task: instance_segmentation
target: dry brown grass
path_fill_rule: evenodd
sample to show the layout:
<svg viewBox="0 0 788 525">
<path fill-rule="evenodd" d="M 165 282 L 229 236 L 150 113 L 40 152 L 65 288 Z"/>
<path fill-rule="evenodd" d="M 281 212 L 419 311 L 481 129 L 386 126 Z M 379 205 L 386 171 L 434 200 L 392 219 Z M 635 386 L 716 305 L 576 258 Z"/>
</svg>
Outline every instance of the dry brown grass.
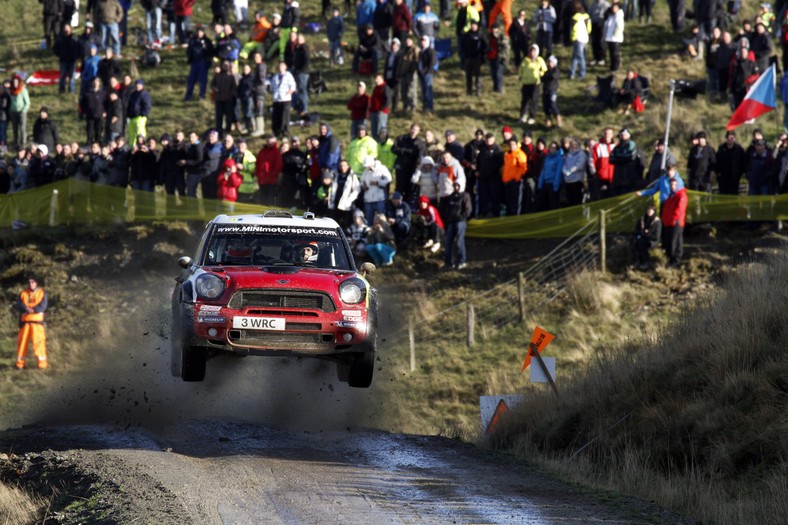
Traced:
<svg viewBox="0 0 788 525">
<path fill-rule="evenodd" d="M 603 486 L 634 493 L 685 514 L 712 523 L 782 523 L 788 512 L 788 421 L 785 416 L 788 405 L 788 329 L 788 312 L 785 307 L 788 296 L 788 253 L 784 251 L 764 263 L 752 263 L 729 275 L 721 291 L 704 296 L 695 306 L 674 319 L 650 345 L 629 344 L 613 350 L 599 349 L 589 369 L 563 385 L 561 400 L 544 391 L 528 390 L 528 404 L 519 410 L 496 439 L 496 445 L 532 457 L 549 458 L 544 461 L 565 476 L 578 480 L 600 479 Z M 599 292 L 585 292 L 580 304 L 599 304 Z"/>
<path fill-rule="evenodd" d="M 13 486 L 5 484 L 0 482 L 0 524 L 5 525 L 33 523 L 45 503 L 39 498 L 35 498 Z"/>
</svg>

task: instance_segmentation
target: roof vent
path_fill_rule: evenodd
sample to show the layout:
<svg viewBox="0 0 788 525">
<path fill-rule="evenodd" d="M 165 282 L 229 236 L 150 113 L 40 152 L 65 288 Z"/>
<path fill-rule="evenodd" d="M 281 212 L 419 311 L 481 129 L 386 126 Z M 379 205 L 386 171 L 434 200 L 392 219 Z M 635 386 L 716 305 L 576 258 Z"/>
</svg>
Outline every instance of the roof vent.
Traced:
<svg viewBox="0 0 788 525">
<path fill-rule="evenodd" d="M 286 211 L 282 210 L 268 210 L 261 215 L 265 218 L 292 218 L 292 214 Z"/>
<path fill-rule="evenodd" d="M 307 220 L 314 220 L 315 218 L 315 214 L 312 212 L 307 211 L 307 212 L 304 213 L 303 218 Z"/>
</svg>

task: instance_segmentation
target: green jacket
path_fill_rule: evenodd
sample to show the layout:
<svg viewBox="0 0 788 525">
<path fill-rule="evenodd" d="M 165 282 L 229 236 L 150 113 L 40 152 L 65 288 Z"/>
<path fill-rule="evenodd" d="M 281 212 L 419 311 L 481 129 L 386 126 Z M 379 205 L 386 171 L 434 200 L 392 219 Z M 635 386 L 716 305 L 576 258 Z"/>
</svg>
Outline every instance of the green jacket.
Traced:
<svg viewBox="0 0 788 525">
<path fill-rule="evenodd" d="M 346 153 L 347 160 L 351 168 L 354 173 L 364 173 L 363 161 L 368 155 L 378 159 L 378 143 L 370 136 L 368 135 L 363 138 L 357 138 L 349 143 Z"/>
<path fill-rule="evenodd" d="M 258 185 L 254 174 L 256 161 L 256 156 L 249 150 L 245 150 L 241 163 L 239 167 L 239 172 L 243 181 L 241 185 L 238 189 L 239 193 L 246 193 L 244 194 L 254 193 L 257 189 Z"/>
<path fill-rule="evenodd" d="M 378 160 L 384 165 L 392 172 L 394 171 L 394 167 L 396 160 L 396 154 L 392 153 L 393 141 L 390 137 L 382 144 L 378 143 L 377 150 L 378 156 Z"/>
<path fill-rule="evenodd" d="M 11 99 L 9 107 L 9 112 L 26 113 L 30 110 L 30 100 L 28 90 L 24 86 L 21 91 L 18 95 L 10 95 Z"/>
<path fill-rule="evenodd" d="M 524 85 L 537 85 L 541 83 L 541 77 L 547 70 L 547 65 L 541 56 L 537 56 L 537 58 L 533 60 L 528 57 L 527 56 L 520 66 L 519 77 L 520 83 Z"/>
</svg>

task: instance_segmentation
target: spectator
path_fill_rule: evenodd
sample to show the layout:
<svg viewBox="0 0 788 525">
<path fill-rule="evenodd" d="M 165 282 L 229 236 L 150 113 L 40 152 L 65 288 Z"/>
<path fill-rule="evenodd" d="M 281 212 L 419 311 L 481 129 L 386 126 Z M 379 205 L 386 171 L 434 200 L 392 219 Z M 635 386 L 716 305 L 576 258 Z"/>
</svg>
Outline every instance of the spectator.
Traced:
<svg viewBox="0 0 788 525">
<path fill-rule="evenodd" d="M 562 180 L 563 154 L 557 142 L 552 140 L 548 149 L 540 174 L 537 185 L 537 211 L 545 211 L 559 208 L 559 201 L 561 184 Z"/>
<path fill-rule="evenodd" d="M 732 102 L 731 109 L 734 110 L 739 106 L 746 95 L 748 89 L 758 78 L 760 71 L 757 64 L 754 52 L 750 50 L 748 39 L 743 37 L 739 41 L 738 49 L 729 66 L 729 89 L 732 95 Z"/>
<path fill-rule="evenodd" d="M 610 71 L 615 72 L 619 70 L 621 59 L 621 46 L 624 40 L 624 30 L 625 26 L 624 15 L 620 8 L 620 4 L 614 0 L 610 8 L 603 27 L 604 39 L 609 51 L 610 63 Z"/>
<path fill-rule="evenodd" d="M 416 196 L 411 178 L 418 168 L 422 159 L 426 152 L 426 145 L 424 139 L 418 136 L 421 130 L 418 124 L 412 123 L 408 133 L 398 136 L 393 145 L 392 151 L 396 156 L 395 169 L 397 177 L 396 184 L 396 190 L 402 194 L 406 202 L 414 202 Z"/>
<path fill-rule="evenodd" d="M 676 160 L 669 148 L 666 148 L 664 138 L 654 141 L 654 153 L 653 155 L 647 171 L 646 181 L 647 185 L 659 179 L 668 165 L 676 163 Z"/>
<path fill-rule="evenodd" d="M 38 144 L 30 161 L 28 168 L 29 176 L 36 188 L 53 182 L 56 168 L 54 161 L 49 155 L 49 148 L 44 144 Z"/>
<path fill-rule="evenodd" d="M 651 261 L 650 250 L 659 246 L 662 232 L 662 223 L 653 204 L 649 204 L 644 214 L 637 222 L 632 240 L 631 247 L 633 264 L 640 270 L 647 270 Z"/>
<path fill-rule="evenodd" d="M 416 242 L 423 245 L 423 248 L 429 248 L 433 253 L 437 253 L 440 249 L 441 245 L 441 239 L 444 233 L 444 225 L 438 210 L 426 195 L 421 195 L 418 200 L 418 208 L 416 216 Z"/>
<path fill-rule="evenodd" d="M 273 134 L 277 137 L 283 137 L 289 134 L 290 111 L 292 96 L 296 91 L 297 87 L 293 75 L 287 70 L 287 66 L 284 61 L 280 61 L 278 65 L 278 73 L 271 78 L 271 86 L 273 103 L 272 122 L 272 128 Z"/>
<path fill-rule="evenodd" d="M 76 63 L 82 56 L 82 49 L 78 42 L 72 34 L 72 28 L 70 24 L 65 24 L 60 33 L 56 38 L 53 47 L 53 53 L 58 57 L 60 70 L 59 87 L 59 93 L 65 93 L 68 85 L 68 93 L 74 93 L 75 89 L 75 75 Z"/>
<path fill-rule="evenodd" d="M 367 237 L 370 231 L 370 229 L 365 220 L 363 211 L 357 209 L 353 213 L 353 221 L 351 225 L 346 228 L 349 243 L 355 257 L 362 257 L 366 256 Z"/>
<path fill-rule="evenodd" d="M 709 43 L 709 51 L 707 61 L 709 92 L 712 102 L 727 100 L 727 96 L 729 73 L 729 66 L 736 52 L 736 48 L 732 43 L 731 34 L 727 31 L 722 32 L 719 40 L 715 38 L 718 30 L 714 30 L 712 39 Z"/>
<path fill-rule="evenodd" d="M 282 158 L 282 176 L 279 184 L 277 202 L 284 207 L 291 207 L 308 206 L 311 200 L 307 198 L 309 188 L 307 180 L 307 160 L 305 152 L 301 150 L 299 137 L 295 136 L 288 141 L 283 141 L 280 150 Z"/>
<path fill-rule="evenodd" d="M 556 12 L 549 0 L 540 0 L 540 6 L 535 10 L 533 20 L 536 27 L 537 37 L 536 36 L 537 53 L 541 49 L 545 57 L 549 57 L 552 53 L 553 36 L 554 26 L 556 22 Z M 531 55 L 531 50 L 533 46 L 530 47 L 526 58 Z"/>
<path fill-rule="evenodd" d="M 378 0 L 372 18 L 372 25 L 380 43 L 383 44 L 388 42 L 391 37 L 391 30 L 393 23 L 393 6 L 391 1 L 387 0 Z"/>
<path fill-rule="evenodd" d="M 453 187 L 454 183 L 459 183 L 462 191 L 464 191 L 466 184 L 466 178 L 464 169 L 457 158 L 455 158 L 449 150 L 444 150 L 441 155 L 441 159 L 436 168 L 436 172 L 439 206 L 441 200 L 454 192 Z"/>
<path fill-rule="evenodd" d="M 434 133 L 430 128 L 425 131 L 424 142 L 425 142 L 426 154 L 430 156 L 438 163 L 441 159 L 443 151 L 443 146 L 439 142 Z"/>
<path fill-rule="evenodd" d="M 401 193 L 395 191 L 391 196 L 390 200 L 386 202 L 385 215 L 395 237 L 395 243 L 397 247 L 403 247 L 406 243 L 410 235 L 411 225 L 411 207 L 404 201 Z"/>
<path fill-rule="evenodd" d="M 129 184 L 130 165 L 131 157 L 131 152 L 123 136 L 119 136 L 114 142 L 110 142 L 110 153 L 108 157 L 109 165 L 109 169 L 110 185 L 121 188 L 126 188 Z"/>
<path fill-rule="evenodd" d="M 186 53 L 189 66 L 189 70 L 186 93 L 183 100 L 188 101 L 192 99 L 194 87 L 199 81 L 199 98 L 204 99 L 206 94 L 208 73 L 209 66 L 214 53 L 214 48 L 213 43 L 206 35 L 203 27 L 199 24 L 196 28 L 195 33 L 189 40 Z"/>
<path fill-rule="evenodd" d="M 614 93 L 613 102 L 618 109 L 618 114 L 628 114 L 632 109 L 636 112 L 642 111 L 643 104 L 642 99 L 644 90 L 642 81 L 637 73 L 634 69 L 629 68 L 621 88 Z"/>
<path fill-rule="evenodd" d="M 39 0 L 42 4 L 43 14 L 43 18 L 44 40 L 47 48 L 51 48 L 55 39 L 60 35 L 61 22 L 63 11 L 63 5 L 62 0 Z"/>
<path fill-rule="evenodd" d="M 255 176 L 259 185 L 260 203 L 265 206 L 277 206 L 277 201 L 278 187 L 283 167 L 283 158 L 278 145 L 276 136 L 266 134 L 263 138 L 264 142 L 256 157 L 255 170 Z"/>
<path fill-rule="evenodd" d="M 254 117 L 251 136 L 256 137 L 262 136 L 264 132 L 265 99 L 267 79 L 267 66 L 260 52 L 254 52 L 253 57 L 252 84 L 252 91 L 254 104 L 253 111 Z"/>
<path fill-rule="evenodd" d="M 591 18 L 591 32 L 592 56 L 591 65 L 605 65 L 605 54 L 604 25 L 605 19 L 610 6 L 607 0 L 593 0 L 589 9 L 589 14 Z"/>
<path fill-rule="evenodd" d="M 265 16 L 262 10 L 255 11 L 255 23 L 251 29 L 249 41 L 243 45 L 239 54 L 239 58 L 244 60 L 248 58 L 251 53 L 258 52 L 264 53 L 264 43 L 270 30 L 272 25 Z"/>
<path fill-rule="evenodd" d="M 482 85 L 481 80 L 481 66 L 487 51 L 487 44 L 480 33 L 478 20 L 471 20 L 469 30 L 463 33 L 459 45 L 462 49 L 462 53 L 464 57 L 464 63 L 466 82 L 466 95 L 470 97 L 474 89 L 477 97 L 481 96 Z"/>
<path fill-rule="evenodd" d="M 399 63 L 401 56 L 399 52 L 401 48 L 401 44 L 399 39 L 395 38 L 391 40 L 390 51 L 384 60 L 384 71 L 383 75 L 387 86 L 390 99 L 389 107 L 390 113 L 396 111 L 397 104 L 399 100 L 399 82 L 400 78 L 398 73 L 399 69 Z"/>
<path fill-rule="evenodd" d="M 33 142 L 37 144 L 45 144 L 50 151 L 54 152 L 56 144 L 60 144 L 57 125 L 50 119 L 47 107 L 41 107 L 38 117 L 34 123 L 33 128 Z"/>
<path fill-rule="evenodd" d="M 437 183 L 434 160 L 428 156 L 424 156 L 420 166 L 413 174 L 410 182 L 414 185 L 418 187 L 419 198 L 424 197 L 434 204 L 438 202 L 438 198 Z"/>
<path fill-rule="evenodd" d="M 507 35 L 513 22 L 512 17 L 512 0 L 496 0 L 494 4 L 491 8 L 486 5 L 483 7 L 488 21 L 488 30 L 491 30 L 493 26 L 497 23 L 498 16 L 501 15 L 504 24 L 503 33 Z"/>
<path fill-rule="evenodd" d="M 236 94 L 238 103 L 239 112 L 243 121 L 245 134 L 254 133 L 256 121 L 253 120 L 254 104 L 254 78 L 252 72 L 252 67 L 249 63 L 245 63 L 242 68 L 242 74 L 238 82 L 238 86 Z"/>
<path fill-rule="evenodd" d="M 522 181 L 528 171 L 527 158 L 525 153 L 521 148 L 516 136 L 512 136 L 509 140 L 508 149 L 503 155 L 502 176 L 503 191 L 506 207 L 506 215 L 509 216 L 519 215 L 522 211 Z"/>
<path fill-rule="evenodd" d="M 389 266 L 393 264 L 393 258 L 396 253 L 394 235 L 383 212 L 375 213 L 373 225 L 367 236 L 366 243 L 366 250 L 367 254 L 376 265 Z"/>
<path fill-rule="evenodd" d="M 321 182 L 313 188 L 313 198 L 311 203 L 309 209 L 313 211 L 319 216 L 327 216 L 329 209 L 329 201 L 334 199 L 331 193 L 333 183 L 334 173 L 329 170 L 324 170 L 321 178 Z"/>
<path fill-rule="evenodd" d="M 342 37 L 345 32 L 345 26 L 344 21 L 337 6 L 332 9 L 332 15 L 326 25 L 326 33 L 329 43 L 329 61 L 330 65 L 343 65 L 342 44 Z"/>
<path fill-rule="evenodd" d="M 163 0 L 140 0 L 141 5 L 145 11 L 146 17 L 147 41 L 149 46 L 154 47 L 160 47 L 162 38 L 162 10 Z"/>
<path fill-rule="evenodd" d="M 238 172 L 236 163 L 233 159 L 229 158 L 224 161 L 222 170 L 217 179 L 217 199 L 230 203 L 230 212 L 234 209 L 232 205 L 238 200 L 239 195 L 238 190 L 242 182 L 242 178 Z"/>
<path fill-rule="evenodd" d="M 494 134 L 488 132 L 485 136 L 484 146 L 480 150 L 478 160 L 479 177 L 478 182 L 478 204 L 479 208 L 477 214 L 479 218 L 488 218 L 500 216 L 501 202 L 501 197 L 503 193 L 503 186 L 502 173 L 504 158 L 503 150 L 496 144 Z"/>
<path fill-rule="evenodd" d="M 461 163 L 466 173 L 466 190 L 469 194 L 474 208 L 471 219 L 476 216 L 478 204 L 478 160 L 481 150 L 485 146 L 484 137 L 484 131 L 479 127 L 475 132 L 473 138 L 464 145 Z"/>
<path fill-rule="evenodd" d="M 235 36 L 232 26 L 228 24 L 222 26 L 216 25 L 216 42 L 214 46 L 214 55 L 220 62 L 225 61 L 229 62 L 231 66 L 231 70 L 232 74 L 237 74 L 238 70 L 238 60 L 240 55 L 241 47 L 240 41 Z"/>
<path fill-rule="evenodd" d="M 216 68 L 217 72 L 211 82 L 211 90 L 215 108 L 215 126 L 219 133 L 231 133 L 235 124 L 235 110 L 238 88 L 236 78 L 231 72 L 231 67 L 229 62 L 223 61 L 220 66 Z"/>
<path fill-rule="evenodd" d="M 357 93 L 348 100 L 347 107 L 350 112 L 351 125 L 350 130 L 351 139 L 355 139 L 358 135 L 358 128 L 363 125 L 366 126 L 366 119 L 369 112 L 370 102 L 370 97 L 366 92 L 366 83 L 360 80 L 357 84 Z"/>
<path fill-rule="evenodd" d="M 655 193 L 659 193 L 660 210 L 662 207 L 670 195 L 670 181 L 674 179 L 677 181 L 677 189 L 681 189 L 685 187 L 682 177 L 677 173 L 675 161 L 666 164 L 666 171 L 660 175 L 658 179 L 646 189 L 636 192 L 637 196 L 653 196 Z"/>
<path fill-rule="evenodd" d="M 625 194 L 634 191 L 638 182 L 642 180 L 642 174 L 644 166 L 641 158 L 641 154 L 635 142 L 632 140 L 630 132 L 626 127 L 619 132 L 619 143 L 613 148 L 610 159 L 610 163 L 614 165 L 614 173 L 612 183 L 610 190 L 610 196 L 616 196 Z"/>
<path fill-rule="evenodd" d="M 111 84 L 110 81 L 111 77 L 120 78 L 122 73 L 122 70 L 116 58 L 116 54 L 110 47 L 105 50 L 105 57 L 98 62 L 98 75 L 105 89 L 109 88 Z"/>
<path fill-rule="evenodd" d="M 394 5 L 392 11 L 392 26 L 393 36 L 400 39 L 401 42 L 410 34 L 413 24 L 412 14 L 408 5 L 402 0 L 394 0 Z"/>
<path fill-rule="evenodd" d="M 248 23 L 248 14 L 249 4 L 248 0 L 234 0 L 233 4 L 234 12 L 235 19 L 237 24 L 243 28 L 247 27 Z"/>
<path fill-rule="evenodd" d="M 570 141 L 570 147 L 567 153 L 565 154 L 562 168 L 563 184 L 565 188 L 567 204 L 570 206 L 582 205 L 584 192 L 587 185 L 585 178 L 588 159 L 586 152 L 580 146 L 579 140 L 572 138 Z"/>
<path fill-rule="evenodd" d="M 364 171 L 360 179 L 363 192 L 363 197 L 365 216 L 370 216 L 374 217 L 377 213 L 385 214 L 386 189 L 392 181 L 392 177 L 388 169 L 372 156 L 369 156 L 363 161 Z"/>
<path fill-rule="evenodd" d="M 200 143 L 199 136 L 196 132 L 192 131 L 189 135 L 189 143 L 185 152 L 184 158 L 178 161 L 178 165 L 185 169 L 186 177 L 186 195 L 190 197 L 196 197 L 197 187 L 203 182 L 202 171 L 202 167 L 204 156 L 204 152 L 202 144 Z M 202 192 L 205 193 L 205 187 Z"/>
<path fill-rule="evenodd" d="M 190 23 L 194 5 L 196 4 L 197 0 L 174 0 L 174 7 L 176 26 L 176 30 L 178 38 L 178 43 L 182 45 L 186 44 L 190 33 Z"/>
<path fill-rule="evenodd" d="M 13 131 L 14 145 L 23 147 L 26 143 L 27 129 L 27 116 L 30 106 L 30 100 L 28 91 L 22 78 L 18 75 L 14 75 L 11 80 L 10 93 L 9 116 Z"/>
<path fill-rule="evenodd" d="M 97 3 L 97 18 L 101 32 L 102 47 L 106 49 L 112 47 L 114 54 L 120 56 L 121 50 L 121 45 L 119 24 L 124 20 L 124 11 L 118 0 L 103 0 Z"/>
<path fill-rule="evenodd" d="M 425 1 L 421 11 L 418 12 L 413 18 L 413 34 L 420 39 L 424 36 L 428 36 L 433 41 L 438 35 L 440 27 L 440 21 L 438 17 L 431 9 L 431 5 L 429 0 Z"/>
<path fill-rule="evenodd" d="M 560 72 L 558 68 L 558 61 L 556 57 L 552 55 L 548 58 L 547 65 L 547 69 L 542 76 L 541 83 L 544 87 L 542 95 L 542 104 L 545 115 L 547 129 L 552 128 L 554 120 L 558 128 L 562 128 L 562 117 L 557 102 Z"/>
<path fill-rule="evenodd" d="M 388 134 L 388 128 L 382 127 L 384 128 L 380 128 L 379 135 L 377 141 L 377 157 L 386 168 L 393 173 L 395 168 L 396 160 L 396 156 L 392 151 L 394 143 Z"/>
<path fill-rule="evenodd" d="M 212 16 L 212 23 L 217 24 L 225 24 L 229 22 L 229 13 L 232 2 L 231 0 L 211 0 L 210 5 Z"/>
<path fill-rule="evenodd" d="M 664 230 L 662 237 L 663 248 L 669 259 L 669 264 L 674 267 L 679 267 L 683 254 L 683 231 L 685 224 L 687 206 L 688 200 L 685 188 L 678 189 L 678 180 L 674 178 L 669 181 L 670 194 L 663 204 L 662 209 L 661 218 Z"/>
<path fill-rule="evenodd" d="M 455 132 L 451 130 L 447 130 L 444 135 L 446 140 L 443 150 L 451 153 L 453 158 L 454 158 L 461 162 L 464 158 L 465 149 L 461 142 L 457 138 Z"/>
<path fill-rule="evenodd" d="M 147 136 L 146 125 L 151 109 L 151 99 L 149 94 L 145 89 L 143 79 L 136 79 L 134 86 L 134 90 L 131 94 L 128 101 L 125 114 L 128 120 L 127 133 L 127 137 L 135 137 L 138 135 Z M 127 141 L 131 142 L 131 138 Z"/>
<path fill-rule="evenodd" d="M 105 102 L 107 98 L 106 92 L 101 88 L 101 82 L 98 78 L 94 78 L 90 89 L 86 91 L 82 96 L 79 104 L 82 116 L 85 120 L 86 124 L 86 131 L 87 143 L 100 142 L 103 130 L 102 119 L 106 113 L 105 106 Z"/>
<path fill-rule="evenodd" d="M 4 155 L 7 151 L 8 141 L 8 124 L 10 117 L 10 112 L 11 96 L 10 92 L 11 88 L 11 80 L 5 79 L 0 87 L 0 155 Z"/>
<path fill-rule="evenodd" d="M 108 93 L 108 99 L 105 108 L 106 113 L 105 122 L 105 132 L 104 141 L 108 142 L 122 135 L 125 116 L 125 111 L 121 100 L 117 90 L 110 89 Z"/>
<path fill-rule="evenodd" d="M 522 123 L 535 124 L 536 108 L 536 104 L 539 94 L 539 87 L 542 77 L 547 70 L 547 66 L 541 56 L 539 56 L 539 45 L 533 44 L 530 49 L 528 55 L 520 66 L 519 77 L 521 88 L 520 120 Z"/>
<path fill-rule="evenodd" d="M 715 154 L 714 150 L 707 142 L 706 132 L 700 131 L 695 136 L 699 143 L 690 149 L 688 156 L 687 171 L 689 179 L 689 189 L 709 193 L 711 192 L 711 175 L 716 163 Z"/>
<path fill-rule="evenodd" d="M 531 30 L 526 11 L 521 9 L 518 13 L 518 17 L 513 22 L 509 28 L 508 33 L 511 48 L 514 54 L 514 62 L 515 68 L 519 68 L 523 60 L 528 53 L 531 43 Z"/>
<path fill-rule="evenodd" d="M 356 174 L 352 171 L 348 162 L 344 158 L 340 162 L 332 183 L 331 198 L 328 204 L 329 209 L 340 225 L 345 226 L 349 225 L 351 221 L 351 213 L 360 194 L 361 190 L 361 184 L 359 179 Z"/>
<path fill-rule="evenodd" d="M 504 74 L 503 54 L 505 48 L 502 34 L 499 26 L 496 23 L 493 27 L 488 36 L 488 48 L 485 55 L 490 71 L 493 87 L 493 92 L 497 94 L 503 94 L 504 80 L 503 82 Z"/>
<path fill-rule="evenodd" d="M 370 100 L 369 112 L 372 137 L 377 141 L 379 137 L 380 128 L 387 128 L 389 109 L 389 90 L 384 80 L 383 75 L 379 74 L 375 76 L 375 85 Z"/>
<path fill-rule="evenodd" d="M 777 174 L 777 167 L 774 159 L 767 148 L 764 139 L 755 140 L 754 150 L 747 154 L 745 175 L 748 181 L 749 185 L 748 195 L 772 195 L 776 186 L 775 181 Z"/>
<path fill-rule="evenodd" d="M 341 153 L 340 143 L 328 124 L 324 122 L 320 126 L 319 131 L 317 159 L 320 173 L 321 171 L 327 169 L 335 172 L 339 164 Z"/>
<path fill-rule="evenodd" d="M 574 15 L 572 17 L 572 22 L 570 38 L 572 43 L 572 55 L 570 69 L 570 79 L 576 78 L 577 69 L 579 68 L 579 78 L 584 81 L 586 74 L 586 47 L 590 39 L 590 35 L 592 30 L 591 19 L 580 0 L 576 0 L 573 4 Z"/>
<path fill-rule="evenodd" d="M 750 36 L 750 50 L 754 53 L 759 72 L 764 72 L 769 68 L 770 58 L 773 52 L 773 45 L 771 36 L 767 31 L 764 23 L 758 22 L 755 26 L 755 33 Z"/>
<path fill-rule="evenodd" d="M 434 74 L 437 63 L 437 56 L 432 44 L 432 40 L 424 34 L 421 38 L 417 69 L 421 92 L 422 100 L 422 113 L 430 114 L 434 112 L 434 104 L 433 81 Z"/>
<path fill-rule="evenodd" d="M 467 226 L 467 220 L 471 215 L 472 209 L 470 197 L 462 188 L 461 180 L 455 180 L 452 185 L 453 191 L 440 200 L 440 214 L 444 222 L 446 230 L 445 240 L 444 265 L 445 269 L 451 268 L 462 269 L 467 266 L 465 244 L 465 234 Z"/>
<path fill-rule="evenodd" d="M 352 71 L 357 74 L 377 74 L 379 55 L 379 38 L 372 25 L 366 25 L 363 32 L 359 37 L 359 43 L 354 54 L 352 66 Z"/>
<path fill-rule="evenodd" d="M 417 93 L 416 80 L 416 76 L 420 65 L 418 48 L 415 46 L 412 38 L 409 36 L 404 40 L 404 44 L 400 52 L 400 56 L 398 63 L 397 75 L 399 79 L 398 83 L 400 88 L 400 97 L 403 107 L 403 111 L 407 117 L 415 110 Z"/>
<path fill-rule="evenodd" d="M 309 109 L 309 97 L 308 88 L 310 68 L 310 53 L 308 45 L 306 43 L 306 38 L 303 34 L 299 33 L 297 37 L 297 41 L 293 53 L 293 64 L 292 73 L 296 81 L 297 89 L 297 98 L 293 101 L 295 106 L 300 113 L 302 117 L 308 117 Z"/>
<path fill-rule="evenodd" d="M 716 154 L 716 162 L 717 180 L 720 193 L 726 195 L 737 195 L 739 192 L 739 186 L 741 178 L 745 171 L 747 158 L 744 150 L 741 145 L 737 143 L 735 131 L 729 130 L 725 134 L 726 141 L 718 147 Z"/>
<path fill-rule="evenodd" d="M 185 158 L 186 154 L 184 139 L 184 135 L 182 131 L 178 131 L 173 141 L 168 133 L 163 134 L 159 141 L 162 147 L 159 159 L 159 170 L 158 179 L 163 182 L 165 190 L 168 195 L 174 195 L 176 191 L 179 196 L 185 196 L 185 187 L 184 168 L 178 163 Z"/>
<path fill-rule="evenodd" d="M 97 54 L 97 44 L 90 44 L 88 52 L 82 61 L 81 74 L 81 81 L 79 95 L 82 96 L 91 86 L 94 79 L 98 79 L 101 83 L 101 79 L 99 75 L 99 66 L 101 59 Z"/>
<path fill-rule="evenodd" d="M 130 156 L 130 181 L 132 189 L 143 191 L 152 192 L 157 181 L 158 175 L 157 162 L 157 158 L 155 149 L 156 145 L 155 139 L 151 138 L 150 142 L 146 142 L 145 136 L 139 135 Z"/>
<path fill-rule="evenodd" d="M 216 181 L 221 171 L 221 165 L 223 158 L 224 147 L 219 140 L 219 133 L 215 128 L 208 131 L 208 138 L 204 145 L 203 161 L 202 166 L 202 181 L 203 199 L 217 199 L 217 190 Z"/>
</svg>

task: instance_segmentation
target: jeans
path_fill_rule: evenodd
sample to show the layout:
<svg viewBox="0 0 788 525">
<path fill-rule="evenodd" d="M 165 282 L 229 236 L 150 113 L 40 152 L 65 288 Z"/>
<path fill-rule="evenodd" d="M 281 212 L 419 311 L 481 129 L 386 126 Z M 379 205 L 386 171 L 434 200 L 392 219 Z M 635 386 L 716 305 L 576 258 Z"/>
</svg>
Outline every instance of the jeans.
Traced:
<svg viewBox="0 0 788 525">
<path fill-rule="evenodd" d="M 186 196 L 191 197 L 196 197 L 197 189 L 199 185 L 202 177 L 198 174 L 190 173 L 186 175 Z"/>
<path fill-rule="evenodd" d="M 504 68 L 503 64 L 499 58 L 494 60 L 488 60 L 488 63 L 493 84 L 493 91 L 496 93 L 503 93 L 503 88 Z"/>
<path fill-rule="evenodd" d="M 25 145 L 27 132 L 26 126 L 27 122 L 27 112 L 16 112 L 12 111 L 10 114 L 10 119 L 12 126 L 15 145 Z"/>
<path fill-rule="evenodd" d="M 368 244 L 366 247 L 367 253 L 376 265 L 387 265 L 393 263 L 393 258 L 397 251 L 388 244 L 380 243 Z"/>
<path fill-rule="evenodd" d="M 425 74 L 420 73 L 419 76 L 422 98 L 423 111 L 434 111 L 433 79 L 433 72 Z"/>
<path fill-rule="evenodd" d="M 454 248 L 456 245 L 456 255 L 455 259 L 457 265 L 462 264 L 466 262 L 465 240 L 465 235 L 467 223 L 464 219 L 460 221 L 446 221 L 446 240 L 444 261 L 447 266 L 453 266 L 453 254 Z"/>
<path fill-rule="evenodd" d="M 199 82 L 200 86 L 199 95 L 201 99 L 205 97 L 206 93 L 208 73 L 208 63 L 202 60 L 198 60 L 190 65 L 190 69 L 187 81 L 187 91 L 184 100 L 191 100 L 195 84 Z"/>
<path fill-rule="evenodd" d="M 215 125 L 217 130 L 221 133 L 223 132 L 230 133 L 232 129 L 232 126 L 235 121 L 235 99 L 232 99 L 224 101 L 215 101 Z M 222 127 L 224 123 L 226 127 Z"/>
<path fill-rule="evenodd" d="M 388 114 L 383 112 L 374 112 L 370 114 L 370 124 L 372 137 L 377 141 L 378 139 L 380 129 L 387 127 L 388 118 Z"/>
<path fill-rule="evenodd" d="M 343 65 L 342 49 L 341 44 L 341 40 L 334 41 L 329 41 L 329 57 L 330 63 L 335 63 L 339 65 Z"/>
<path fill-rule="evenodd" d="M 66 89 L 66 80 L 68 77 L 68 93 L 74 93 L 75 89 L 75 73 L 76 63 L 72 62 L 60 61 L 59 93 L 65 93 Z"/>
<path fill-rule="evenodd" d="M 146 12 L 147 33 L 148 43 L 149 45 L 155 42 L 161 42 L 161 31 L 162 11 L 160 7 L 156 7 Z"/>
<path fill-rule="evenodd" d="M 101 36 L 102 48 L 105 49 L 111 46 L 116 55 L 120 55 L 121 50 L 119 32 L 119 27 L 117 23 L 111 23 L 109 24 L 101 23 Z"/>
<path fill-rule="evenodd" d="M 377 201 L 373 202 L 364 202 L 364 211 L 366 219 L 368 224 L 373 224 L 375 213 L 385 213 L 385 201 Z"/>
<path fill-rule="evenodd" d="M 574 42 L 570 69 L 570 78 L 575 78 L 578 65 L 580 69 L 579 74 L 579 79 L 585 79 L 586 75 L 586 55 L 585 51 L 586 43 Z"/>
<path fill-rule="evenodd" d="M 142 180 L 131 180 L 130 184 L 133 190 L 146 191 L 150 192 L 154 191 L 153 182 L 149 179 Z"/>
<path fill-rule="evenodd" d="M 300 102 L 300 109 L 301 113 L 307 113 L 309 108 L 309 98 L 308 89 L 309 73 L 299 73 L 296 75 L 297 91 L 297 97 Z"/>
<path fill-rule="evenodd" d="M 7 137 L 8 121 L 6 120 L 0 120 L 0 145 L 4 145 L 3 146 L 7 145 Z"/>
<path fill-rule="evenodd" d="M 363 125 L 367 122 L 364 118 L 359 120 L 352 120 L 351 122 L 351 126 L 350 130 L 351 140 L 357 138 L 358 136 L 358 130 L 359 126 Z M 370 221 L 370 219 L 367 220 Z"/>
<path fill-rule="evenodd" d="M 190 16 L 176 16 L 176 28 L 178 39 L 178 44 L 184 44 L 188 42 L 189 35 L 190 29 Z"/>
</svg>

